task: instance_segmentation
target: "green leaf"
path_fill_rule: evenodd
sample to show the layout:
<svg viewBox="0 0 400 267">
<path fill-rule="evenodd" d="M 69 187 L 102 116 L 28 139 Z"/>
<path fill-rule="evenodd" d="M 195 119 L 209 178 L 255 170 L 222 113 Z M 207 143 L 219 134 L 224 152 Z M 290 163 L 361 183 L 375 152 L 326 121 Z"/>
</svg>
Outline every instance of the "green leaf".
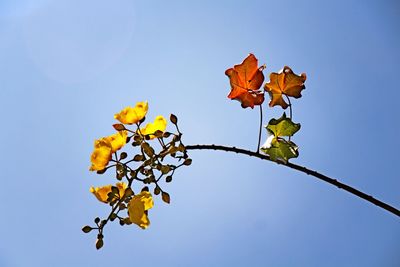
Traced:
<svg viewBox="0 0 400 267">
<path fill-rule="evenodd" d="M 288 141 L 282 138 L 278 138 L 276 137 L 272 140 L 270 148 L 261 148 L 262 151 L 270 156 L 273 161 L 283 160 L 286 164 L 290 158 L 294 158 L 298 157 L 298 148 L 296 144 L 290 141 Z"/>
<path fill-rule="evenodd" d="M 299 130 L 301 126 L 299 123 L 295 123 L 289 118 L 287 118 L 285 112 L 280 119 L 271 119 L 268 124 L 266 128 L 272 133 L 273 133 L 275 137 L 286 136 L 292 136 Z"/>
</svg>

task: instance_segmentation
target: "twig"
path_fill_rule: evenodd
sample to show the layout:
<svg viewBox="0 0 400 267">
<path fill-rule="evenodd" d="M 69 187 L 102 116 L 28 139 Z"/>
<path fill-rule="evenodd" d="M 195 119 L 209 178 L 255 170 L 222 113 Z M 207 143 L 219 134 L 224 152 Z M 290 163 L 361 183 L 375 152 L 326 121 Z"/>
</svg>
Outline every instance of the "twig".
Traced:
<svg viewBox="0 0 400 267">
<path fill-rule="evenodd" d="M 186 148 L 188 150 L 218 150 L 222 151 L 233 152 L 250 156 L 259 158 L 259 159 L 271 161 L 276 163 L 299 171 L 324 181 L 346 191 L 363 199 L 396 215 L 400 217 L 400 211 L 394 207 L 377 199 L 372 196 L 360 191 L 357 189 L 343 183 L 342 183 L 335 179 L 329 177 L 318 172 L 296 164 L 290 163 L 291 162 L 286 163 L 282 161 L 275 161 L 271 160 L 269 156 L 261 154 L 260 153 L 234 147 L 230 147 L 211 144 L 213 145 L 187 145 Z"/>
</svg>

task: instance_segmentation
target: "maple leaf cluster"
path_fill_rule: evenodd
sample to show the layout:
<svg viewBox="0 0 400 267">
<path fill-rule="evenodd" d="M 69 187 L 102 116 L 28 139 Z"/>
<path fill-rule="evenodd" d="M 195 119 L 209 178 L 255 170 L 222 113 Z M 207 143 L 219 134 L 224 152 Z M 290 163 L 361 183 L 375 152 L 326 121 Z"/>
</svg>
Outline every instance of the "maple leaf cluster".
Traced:
<svg viewBox="0 0 400 267">
<path fill-rule="evenodd" d="M 262 111 L 261 113 L 260 132 L 257 150 L 269 155 L 271 160 L 280 161 L 287 163 L 290 158 L 295 158 L 299 155 L 297 145 L 291 141 L 291 137 L 300 129 L 300 124 L 292 122 L 292 107 L 289 96 L 297 99 L 301 97 L 301 91 L 305 89 L 306 74 L 296 75 L 290 67 L 286 66 L 278 73 L 273 72 L 269 74 L 270 81 L 264 84 L 264 88 L 260 89 L 264 81 L 264 77 L 263 70 L 267 67 L 264 65 L 258 67 L 258 60 L 253 54 L 249 54 L 242 63 L 226 70 L 225 74 L 229 77 L 231 88 L 228 98 L 234 100 L 238 100 L 243 108 L 249 107 L 253 109 L 255 105 L 261 106 L 264 101 L 266 91 L 270 97 L 269 107 L 280 106 L 284 109 L 290 107 L 290 115 L 287 119 L 285 112 L 280 119 L 271 119 L 265 127 L 268 135 L 265 144 L 259 147 L 260 143 L 262 116 Z M 286 99 L 289 103 L 285 101 L 284 96 Z"/>
<path fill-rule="evenodd" d="M 259 67 L 257 58 L 253 54 L 249 54 L 241 64 L 236 65 L 232 68 L 227 69 L 225 73 L 230 79 L 231 90 L 227 98 L 234 100 L 238 100 L 243 108 L 251 107 L 252 109 L 256 105 L 261 105 L 264 101 L 265 97 L 264 96 L 265 92 L 269 92 L 270 99 L 269 106 L 272 107 L 278 105 L 285 109 L 289 106 L 288 105 L 283 98 L 284 95 L 288 97 L 301 98 L 301 92 L 305 87 L 304 83 L 306 79 L 306 74 L 297 75 L 292 71 L 290 67 L 286 66 L 278 73 L 272 72 L 270 75 L 270 81 L 264 85 L 264 89 L 260 89 L 264 81 L 264 77 L 263 70 L 267 67 L 263 65 Z"/>
</svg>

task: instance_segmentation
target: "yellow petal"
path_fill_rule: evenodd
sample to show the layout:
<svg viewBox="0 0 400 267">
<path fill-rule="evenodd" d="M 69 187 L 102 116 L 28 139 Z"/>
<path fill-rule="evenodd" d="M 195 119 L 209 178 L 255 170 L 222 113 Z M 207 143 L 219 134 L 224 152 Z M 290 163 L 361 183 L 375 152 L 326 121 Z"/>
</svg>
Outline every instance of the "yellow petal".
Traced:
<svg viewBox="0 0 400 267">
<path fill-rule="evenodd" d="M 109 192 L 111 192 L 111 185 L 105 185 L 107 186 L 99 187 L 95 187 L 97 188 L 92 187 L 90 188 L 90 192 L 92 192 L 97 199 L 102 202 L 107 203 L 108 195 Z"/>
<path fill-rule="evenodd" d="M 117 182 L 119 183 L 116 183 L 117 188 L 119 189 L 119 193 L 120 197 L 123 197 L 128 186 L 126 183 L 122 182 Z"/>
<path fill-rule="evenodd" d="M 150 224 L 150 222 L 147 215 L 145 211 L 153 207 L 154 203 L 153 202 L 152 195 L 148 192 L 144 191 L 137 195 L 132 198 L 128 205 L 128 207 L 129 217 L 131 222 L 136 224 L 143 229 L 146 229 Z"/>
<path fill-rule="evenodd" d="M 110 142 L 105 138 L 101 138 L 101 139 L 96 140 L 94 146 L 94 150 L 92 153 L 91 158 L 91 162 L 92 164 L 90 168 L 90 171 L 94 171 L 103 170 L 108 164 L 111 158 L 112 151 L 112 147 Z"/>
<path fill-rule="evenodd" d="M 160 115 L 156 117 L 153 123 L 149 123 L 143 128 L 140 131 L 142 135 L 149 135 L 150 139 L 154 139 L 155 137 L 153 134 L 158 130 L 163 132 L 166 130 L 167 120 L 162 116 Z"/>
<path fill-rule="evenodd" d="M 127 107 L 118 113 L 114 115 L 114 118 L 120 121 L 121 123 L 126 124 L 133 124 L 138 122 L 143 119 L 146 115 L 148 110 L 148 105 L 147 101 L 145 102 L 137 102 L 135 106 L 136 107 Z"/>
<path fill-rule="evenodd" d="M 129 211 L 129 218 L 131 222 L 137 225 L 143 229 L 146 229 L 150 224 L 150 222 L 144 210 L 144 206 L 143 203 L 137 203 L 134 205 L 130 205 L 128 209 Z"/>
<path fill-rule="evenodd" d="M 111 191 L 112 185 L 110 184 L 111 185 L 107 185 L 100 187 L 92 187 L 90 188 L 90 192 L 93 193 L 96 198 L 100 201 L 106 203 L 108 203 L 107 198 L 108 200 L 108 195 Z M 127 184 L 123 182 L 118 182 L 116 185 L 116 186 L 119 190 L 119 195 L 122 197 L 124 194 L 127 187 Z"/>
<path fill-rule="evenodd" d="M 119 131 L 116 133 L 105 138 L 111 143 L 112 150 L 112 154 L 113 153 L 117 151 L 123 147 L 126 143 L 127 135 L 127 131 L 123 130 L 124 131 Z"/>
</svg>

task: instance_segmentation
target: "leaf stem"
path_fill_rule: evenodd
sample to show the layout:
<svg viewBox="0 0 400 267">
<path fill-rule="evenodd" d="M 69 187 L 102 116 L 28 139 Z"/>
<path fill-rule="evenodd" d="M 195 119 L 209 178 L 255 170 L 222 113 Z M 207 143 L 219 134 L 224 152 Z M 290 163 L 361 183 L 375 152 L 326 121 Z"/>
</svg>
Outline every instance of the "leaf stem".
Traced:
<svg viewBox="0 0 400 267">
<path fill-rule="evenodd" d="M 289 114 L 291 121 L 292 119 L 292 105 L 290 99 L 287 95 L 285 95 L 289 103 L 288 107 L 289 105 Z"/>
<path fill-rule="evenodd" d="M 289 112 L 290 120 L 292 120 L 292 104 L 289 97 L 286 95 L 285 95 L 288 101 L 289 105 L 289 110 L 290 114 Z M 289 141 L 291 141 L 291 136 L 289 136 Z"/>
<path fill-rule="evenodd" d="M 280 161 L 273 161 L 268 155 L 264 155 L 259 153 L 239 148 L 211 144 L 213 145 L 187 145 L 186 148 L 188 150 L 216 150 L 229 152 L 233 152 L 258 158 L 263 160 L 267 160 L 287 167 L 299 171 L 328 183 L 346 191 L 354 195 L 367 201 L 400 217 L 400 211 L 394 207 L 371 196 L 357 189 L 325 175 L 318 172 L 299 165 L 288 162 L 287 163 Z"/>
<path fill-rule="evenodd" d="M 262 105 L 259 105 L 260 109 L 260 118 L 259 131 L 258 142 L 256 150 L 257 154 L 258 153 L 260 149 L 261 136 L 262 132 L 262 126 L 263 116 L 262 109 Z"/>
</svg>

